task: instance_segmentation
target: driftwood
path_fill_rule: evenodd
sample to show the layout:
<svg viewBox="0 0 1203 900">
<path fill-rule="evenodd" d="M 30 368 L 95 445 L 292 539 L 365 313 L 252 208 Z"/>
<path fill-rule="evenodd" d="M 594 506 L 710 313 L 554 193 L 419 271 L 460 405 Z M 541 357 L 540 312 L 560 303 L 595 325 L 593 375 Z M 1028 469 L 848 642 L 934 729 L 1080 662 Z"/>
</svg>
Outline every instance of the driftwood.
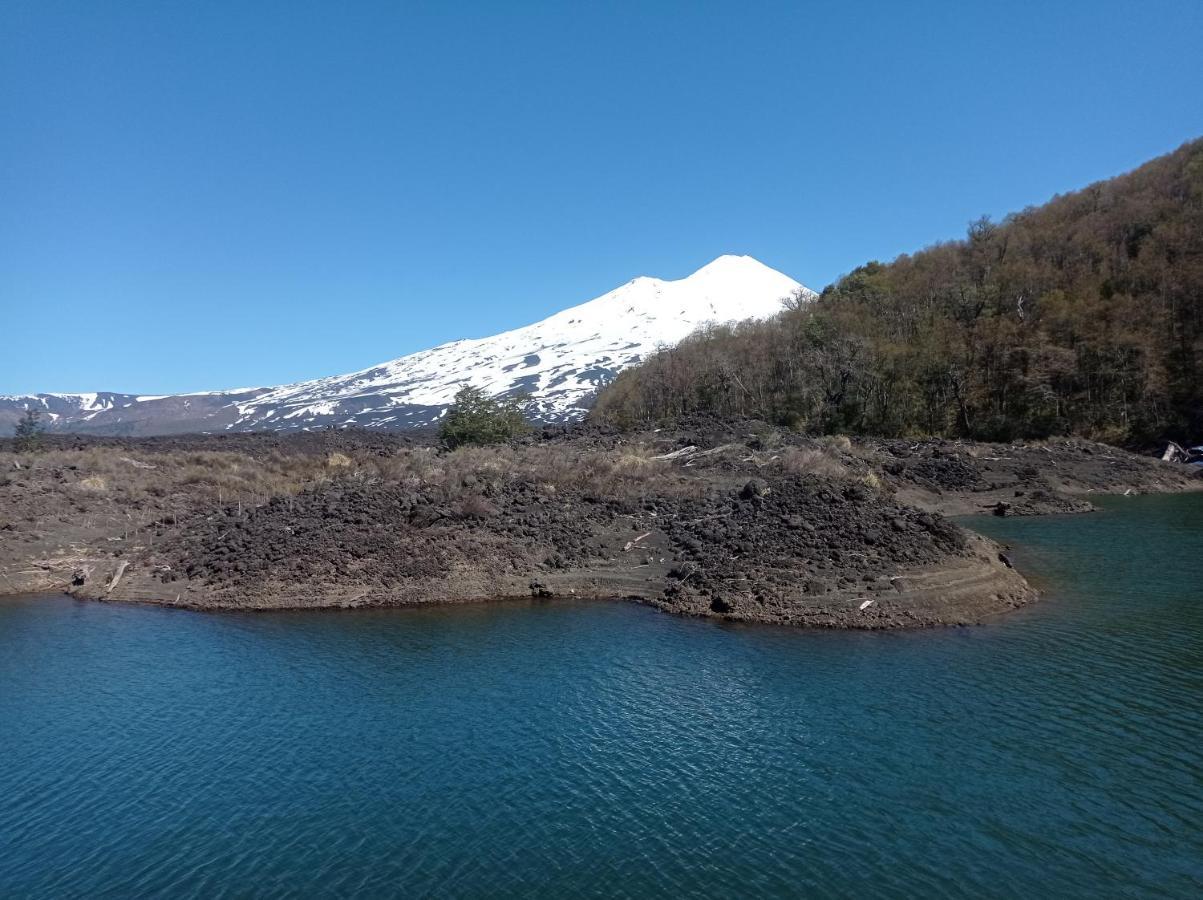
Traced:
<svg viewBox="0 0 1203 900">
<path fill-rule="evenodd" d="M 158 466 L 136 460 L 129 457 L 120 457 L 120 460 L 140 469 L 154 469 Z"/>
<path fill-rule="evenodd" d="M 696 445 L 690 445 L 671 452 L 651 457 L 650 459 L 659 461 L 684 459 L 686 467 L 692 465 L 696 459 L 724 452 L 728 450 L 742 446 L 737 443 L 730 443 L 704 450 L 699 449 Z"/>
<path fill-rule="evenodd" d="M 1162 461 L 1171 462 L 1186 462 L 1188 459 L 1188 455 L 1182 447 L 1173 441 L 1169 441 L 1162 457 Z"/>
<path fill-rule="evenodd" d="M 129 564 L 128 561 L 121 561 L 118 565 L 115 571 L 106 586 L 105 593 L 110 593 L 116 588 Z"/>
<path fill-rule="evenodd" d="M 733 443 L 723 445 L 703 451 L 698 451 L 690 455 L 684 465 L 691 466 L 696 459 L 702 457 L 720 453 L 733 448 L 742 446 L 738 444 Z"/>
<path fill-rule="evenodd" d="M 624 547 L 624 552 L 630 551 L 641 541 L 650 536 L 653 533 L 649 531 L 642 534 L 632 540 L 627 542 Z"/>
<path fill-rule="evenodd" d="M 678 450 L 664 454 L 651 457 L 652 460 L 670 460 L 680 458 L 684 456 L 688 456 L 696 452 L 698 447 L 691 445 Z"/>
</svg>

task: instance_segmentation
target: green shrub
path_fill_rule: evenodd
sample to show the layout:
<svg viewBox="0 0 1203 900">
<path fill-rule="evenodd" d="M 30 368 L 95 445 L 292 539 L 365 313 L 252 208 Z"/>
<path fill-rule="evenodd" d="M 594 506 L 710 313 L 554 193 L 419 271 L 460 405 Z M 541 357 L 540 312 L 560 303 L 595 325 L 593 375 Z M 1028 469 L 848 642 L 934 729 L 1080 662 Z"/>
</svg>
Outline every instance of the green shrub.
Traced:
<svg viewBox="0 0 1203 900">
<path fill-rule="evenodd" d="M 528 427 L 523 415 L 521 398 L 515 397 L 489 397 L 481 389 L 466 385 L 456 393 L 454 405 L 449 409 L 440 426 L 440 438 L 446 446 L 453 449 L 465 445 L 482 445 L 502 443 L 526 431 Z"/>
</svg>

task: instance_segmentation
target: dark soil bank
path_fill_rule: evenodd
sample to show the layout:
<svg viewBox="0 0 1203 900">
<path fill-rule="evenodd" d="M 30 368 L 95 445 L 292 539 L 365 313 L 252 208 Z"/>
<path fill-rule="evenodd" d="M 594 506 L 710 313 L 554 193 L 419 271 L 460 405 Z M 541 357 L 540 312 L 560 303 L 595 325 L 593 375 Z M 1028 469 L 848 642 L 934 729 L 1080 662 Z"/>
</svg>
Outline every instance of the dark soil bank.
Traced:
<svg viewBox="0 0 1203 900">
<path fill-rule="evenodd" d="M 755 423 L 702 423 L 681 431 L 631 435 L 590 427 L 546 430 L 507 447 L 444 452 L 414 437 L 350 431 L 292 435 L 150 439 L 64 439 L 37 457 L 0 454 L 0 592 L 64 589 L 78 596 L 205 608 L 304 608 L 460 602 L 520 596 L 630 598 L 675 613 L 812 626 L 878 628 L 979 622 L 1034 598 L 1000 547 L 944 519 L 943 513 L 1035 514 L 1088 510 L 1090 492 L 1176 491 L 1199 485 L 1191 470 L 1082 441 L 1013 445 L 811 439 Z"/>
</svg>

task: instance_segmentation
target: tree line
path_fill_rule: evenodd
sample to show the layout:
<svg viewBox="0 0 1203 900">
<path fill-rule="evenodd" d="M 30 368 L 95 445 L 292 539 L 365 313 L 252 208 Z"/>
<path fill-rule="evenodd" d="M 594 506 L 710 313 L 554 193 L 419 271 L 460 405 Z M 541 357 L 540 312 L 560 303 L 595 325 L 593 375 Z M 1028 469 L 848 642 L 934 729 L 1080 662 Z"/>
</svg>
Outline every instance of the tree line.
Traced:
<svg viewBox="0 0 1203 900">
<path fill-rule="evenodd" d="M 818 432 L 955 436 L 1000 440 L 1075 434 L 1127 445 L 1203 438 L 1200 359 L 1203 354 L 1203 138 L 1130 172 L 994 222 L 984 218 L 971 224 L 965 239 L 936 245 L 886 264 L 872 261 L 838 280 L 811 303 L 797 297 L 773 320 L 708 327 L 619 375 L 597 398 L 593 417 L 621 425 L 661 423 L 698 413 L 761 418 Z"/>
</svg>

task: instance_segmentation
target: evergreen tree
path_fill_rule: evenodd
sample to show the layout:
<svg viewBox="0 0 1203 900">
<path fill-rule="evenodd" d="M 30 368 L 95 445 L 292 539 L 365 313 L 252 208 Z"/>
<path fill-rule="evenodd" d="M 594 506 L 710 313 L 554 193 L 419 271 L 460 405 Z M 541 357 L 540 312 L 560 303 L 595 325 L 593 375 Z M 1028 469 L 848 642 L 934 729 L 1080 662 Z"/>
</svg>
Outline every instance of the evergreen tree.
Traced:
<svg viewBox="0 0 1203 900">
<path fill-rule="evenodd" d="M 528 426 L 523 416 L 521 397 L 490 397 L 478 388 L 466 384 L 457 392 L 454 404 L 444 418 L 440 428 L 440 438 L 449 449 L 470 444 L 481 445 L 501 443 L 527 430 Z"/>
<path fill-rule="evenodd" d="M 14 450 L 21 453 L 34 452 L 40 447 L 44 427 L 41 421 L 40 410 L 33 408 L 28 408 L 22 418 L 15 427 L 14 434 Z"/>
</svg>

